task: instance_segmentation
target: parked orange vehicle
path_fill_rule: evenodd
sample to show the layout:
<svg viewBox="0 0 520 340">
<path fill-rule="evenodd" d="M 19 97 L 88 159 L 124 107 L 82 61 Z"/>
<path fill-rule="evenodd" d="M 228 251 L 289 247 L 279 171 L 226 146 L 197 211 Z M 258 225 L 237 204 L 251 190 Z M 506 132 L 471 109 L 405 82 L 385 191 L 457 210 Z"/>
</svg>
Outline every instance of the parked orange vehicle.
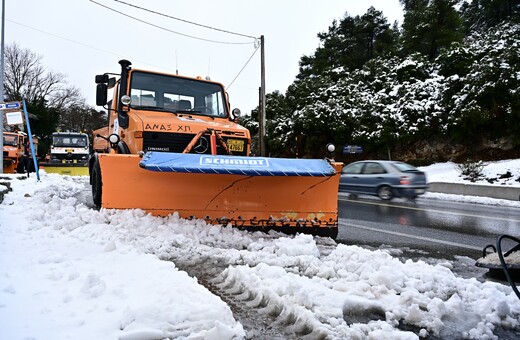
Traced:
<svg viewBox="0 0 520 340">
<path fill-rule="evenodd" d="M 26 151 L 25 153 L 26 146 L 27 140 L 28 142 L 27 134 L 23 132 L 3 132 L 3 173 L 24 173 L 25 169 Z"/>
<path fill-rule="evenodd" d="M 139 208 L 157 215 L 165 215 L 177 212 L 181 217 L 203 219 L 210 223 L 227 224 L 238 227 L 256 230 L 274 229 L 286 232 L 301 232 L 333 237 L 337 236 L 337 196 L 341 164 L 327 159 L 282 159 L 250 156 L 251 137 L 248 130 L 236 123 L 238 110 L 230 111 L 227 94 L 221 84 L 206 80 L 131 68 L 128 61 L 120 60 L 121 72 L 118 81 L 107 74 L 96 76 L 98 105 L 108 105 L 109 124 L 104 137 L 110 144 L 109 153 L 93 152 L 89 161 L 90 179 L 94 204 L 103 208 Z M 108 89 L 113 89 L 113 98 L 107 103 Z"/>
</svg>

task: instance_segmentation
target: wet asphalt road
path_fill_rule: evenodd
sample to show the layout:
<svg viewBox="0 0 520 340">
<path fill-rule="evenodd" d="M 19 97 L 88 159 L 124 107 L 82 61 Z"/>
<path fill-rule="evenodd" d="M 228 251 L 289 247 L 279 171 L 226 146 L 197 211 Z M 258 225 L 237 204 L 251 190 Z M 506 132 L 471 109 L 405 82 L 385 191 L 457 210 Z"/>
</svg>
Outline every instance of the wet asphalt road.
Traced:
<svg viewBox="0 0 520 340">
<path fill-rule="evenodd" d="M 520 237 L 520 209 L 516 208 L 420 198 L 413 202 L 402 199 L 395 199 L 391 201 L 383 201 L 378 198 L 363 196 L 351 198 L 346 194 L 340 194 L 338 202 L 339 227 L 338 242 L 379 247 L 411 248 L 421 250 L 435 257 L 467 256 L 476 259 L 482 256 L 482 248 L 489 244 L 495 244 L 497 236 L 504 234 Z M 505 250 L 510 245 L 505 244 Z"/>
</svg>

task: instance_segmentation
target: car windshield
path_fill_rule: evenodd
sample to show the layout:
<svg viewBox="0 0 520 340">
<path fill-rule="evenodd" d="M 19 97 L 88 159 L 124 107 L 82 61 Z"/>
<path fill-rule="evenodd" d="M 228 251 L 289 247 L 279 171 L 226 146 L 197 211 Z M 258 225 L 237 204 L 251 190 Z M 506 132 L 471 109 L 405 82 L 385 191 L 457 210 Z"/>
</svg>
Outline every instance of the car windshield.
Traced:
<svg viewBox="0 0 520 340">
<path fill-rule="evenodd" d="M 228 117 L 224 90 L 219 84 L 193 79 L 150 73 L 136 71 L 132 73 L 130 94 L 131 96 L 131 106 L 136 109 L 151 109 L 163 111 L 169 111 L 177 113 L 186 113 L 218 117 Z"/>
<path fill-rule="evenodd" d="M 419 171 L 418 169 L 409 164 L 401 162 L 396 162 L 391 164 L 400 171 L 402 172 Z"/>
</svg>

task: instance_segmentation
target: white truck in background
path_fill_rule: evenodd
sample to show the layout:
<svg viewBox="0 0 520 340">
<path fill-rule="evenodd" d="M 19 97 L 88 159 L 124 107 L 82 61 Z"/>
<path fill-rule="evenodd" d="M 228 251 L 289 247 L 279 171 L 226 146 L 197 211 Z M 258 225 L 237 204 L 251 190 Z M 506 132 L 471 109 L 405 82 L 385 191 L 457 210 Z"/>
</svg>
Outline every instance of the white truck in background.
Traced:
<svg viewBox="0 0 520 340">
<path fill-rule="evenodd" d="M 46 162 L 41 164 L 44 169 L 47 173 L 58 173 L 64 175 L 88 175 L 89 141 L 88 135 L 84 133 L 72 132 L 56 132 L 52 134 L 52 140 Z"/>
</svg>

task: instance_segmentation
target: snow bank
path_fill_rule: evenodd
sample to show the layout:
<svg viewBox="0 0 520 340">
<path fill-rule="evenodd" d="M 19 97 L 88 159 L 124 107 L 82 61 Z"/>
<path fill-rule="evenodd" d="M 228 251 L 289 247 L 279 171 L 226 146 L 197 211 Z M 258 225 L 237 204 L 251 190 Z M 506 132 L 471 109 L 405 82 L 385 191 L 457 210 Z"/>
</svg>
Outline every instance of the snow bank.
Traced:
<svg viewBox="0 0 520 340">
<path fill-rule="evenodd" d="M 13 339 L 37 338 L 42 339 L 146 339 L 166 337 L 196 339 L 238 339 L 247 337 L 243 328 L 234 318 L 230 309 L 224 302 L 178 268 L 171 259 L 214 259 L 226 267 L 211 283 L 300 336 L 363 339 L 416 339 L 420 336 L 434 335 L 443 338 L 497 338 L 493 333 L 496 328 L 518 329 L 520 320 L 520 303 L 510 287 L 497 283 L 458 278 L 451 272 L 449 263 L 434 265 L 411 261 L 403 263 L 385 252 L 338 244 L 327 238 L 243 232 L 230 227 L 208 226 L 202 221 L 186 221 L 175 215 L 159 219 L 138 210 L 95 210 L 90 207 L 88 178 L 42 174 L 41 183 L 33 179 L 13 182 L 13 190 L 0 206 L 0 338 Z"/>
</svg>

